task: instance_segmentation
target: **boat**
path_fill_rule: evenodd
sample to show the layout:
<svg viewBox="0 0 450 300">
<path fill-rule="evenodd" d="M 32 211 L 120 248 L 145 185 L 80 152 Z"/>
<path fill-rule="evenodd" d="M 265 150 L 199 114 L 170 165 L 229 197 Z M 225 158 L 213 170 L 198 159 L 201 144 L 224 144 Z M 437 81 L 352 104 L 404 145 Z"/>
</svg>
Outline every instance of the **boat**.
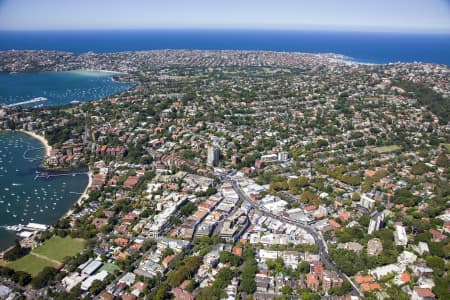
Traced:
<svg viewBox="0 0 450 300">
<path fill-rule="evenodd" d="M 5 227 L 6 230 L 19 232 L 23 230 L 24 229 L 24 225 L 20 224 L 16 225 L 6 226 Z"/>
</svg>

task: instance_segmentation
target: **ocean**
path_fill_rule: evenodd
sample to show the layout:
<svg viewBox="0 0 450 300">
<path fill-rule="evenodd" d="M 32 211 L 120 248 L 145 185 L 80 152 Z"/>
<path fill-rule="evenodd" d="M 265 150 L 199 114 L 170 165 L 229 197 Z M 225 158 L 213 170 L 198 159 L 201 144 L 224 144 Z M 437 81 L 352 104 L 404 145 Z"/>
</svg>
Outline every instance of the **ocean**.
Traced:
<svg viewBox="0 0 450 300">
<path fill-rule="evenodd" d="M 15 238 L 15 232 L 5 231 L 4 226 L 10 225 L 25 224 L 32 222 L 50 225 L 66 213 L 84 190 L 88 182 L 87 174 L 71 176 L 55 176 L 48 179 L 34 179 L 45 152 L 41 143 L 37 140 L 26 134 L 18 132 L 0 132 L 0 249 L 4 249 L 13 243 Z"/>
<path fill-rule="evenodd" d="M 450 34 L 379 33 L 277 30 L 110 30 L 92 31 L 40 31 L 22 32 L 0 31 L 0 50 L 25 49 L 61 50 L 70 52 L 81 53 L 90 51 L 99 53 L 125 51 L 165 49 L 238 50 L 262 50 L 295 52 L 328 53 L 332 52 L 346 55 L 352 57 L 355 61 L 371 63 L 410 62 L 416 61 L 450 65 Z"/>
<path fill-rule="evenodd" d="M 18 103 L 39 97 L 47 98 L 46 101 L 25 104 L 29 106 L 43 105 L 50 106 L 69 104 L 72 101 L 78 101 L 83 102 L 102 98 L 120 92 L 133 86 L 133 83 L 120 83 L 112 80 L 112 74 L 101 72 L 77 71 L 71 71 L 69 72 L 52 72 L 32 73 L 0 74 L 0 104 L 9 104 Z"/>
</svg>

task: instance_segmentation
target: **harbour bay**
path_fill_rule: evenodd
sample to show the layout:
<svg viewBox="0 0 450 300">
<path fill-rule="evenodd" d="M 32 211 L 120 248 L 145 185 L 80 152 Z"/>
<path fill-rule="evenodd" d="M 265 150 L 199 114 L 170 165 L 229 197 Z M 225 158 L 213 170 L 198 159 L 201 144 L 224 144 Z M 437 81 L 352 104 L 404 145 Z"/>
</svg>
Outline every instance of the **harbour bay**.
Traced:
<svg viewBox="0 0 450 300">
<path fill-rule="evenodd" d="M 13 243 L 16 238 L 15 232 L 6 230 L 6 226 L 31 223 L 38 223 L 50 225 L 66 213 L 79 198 L 88 184 L 89 179 L 87 174 L 54 174 L 47 178 L 36 178 L 36 172 L 40 170 L 40 164 L 45 155 L 45 148 L 41 141 L 27 134 L 20 132 L 0 132 L 0 250 L 5 249 Z M 118 93 L 131 87 L 132 83 L 121 83 L 111 80 L 114 73 L 87 71 L 72 71 L 68 72 L 52 72 L 9 74 L 0 74 L 0 105 L 8 105 L 26 102 L 20 106 L 52 106 L 67 105 L 74 101 L 83 102 L 99 99 Z M 40 97 L 44 100 L 32 100 Z"/>
<path fill-rule="evenodd" d="M 10 105 L 28 101 L 40 97 L 45 98 L 46 100 L 24 104 L 28 106 L 35 106 L 39 105 L 52 106 L 68 104 L 74 101 L 83 102 L 102 98 L 119 92 L 129 88 L 134 84 L 128 83 L 121 83 L 111 80 L 114 73 L 85 71 L 71 71 L 69 72 L 53 72 L 31 73 L 0 74 L 0 104 Z"/>
<path fill-rule="evenodd" d="M 46 179 L 41 178 L 35 179 L 36 172 L 44 155 L 44 147 L 39 141 L 28 135 L 20 132 L 1 132 L 0 137 L 0 241 L 0 249 L 4 249 L 14 241 L 15 233 L 6 231 L 4 227 L 9 225 L 26 224 L 30 222 L 46 224 L 51 224 L 64 214 L 80 196 L 88 182 L 88 175 L 53 176 Z"/>
</svg>

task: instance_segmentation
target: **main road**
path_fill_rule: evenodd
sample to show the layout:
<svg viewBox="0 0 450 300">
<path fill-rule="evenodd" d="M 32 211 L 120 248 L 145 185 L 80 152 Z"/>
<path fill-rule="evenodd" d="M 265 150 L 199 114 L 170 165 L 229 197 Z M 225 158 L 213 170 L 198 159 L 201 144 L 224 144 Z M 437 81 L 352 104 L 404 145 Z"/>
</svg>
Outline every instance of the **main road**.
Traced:
<svg viewBox="0 0 450 300">
<path fill-rule="evenodd" d="M 361 297 L 364 295 L 362 293 L 353 281 L 347 275 L 340 271 L 328 257 L 328 250 L 327 245 L 321 233 L 311 226 L 301 221 L 293 220 L 283 216 L 279 216 L 272 213 L 262 208 L 248 197 L 234 180 L 230 180 L 234 189 L 242 200 L 247 203 L 256 211 L 261 214 L 298 227 L 304 230 L 309 234 L 312 235 L 318 248 L 320 258 L 325 267 L 336 272 L 341 278 L 348 281 L 351 285 L 354 291 Z"/>
</svg>

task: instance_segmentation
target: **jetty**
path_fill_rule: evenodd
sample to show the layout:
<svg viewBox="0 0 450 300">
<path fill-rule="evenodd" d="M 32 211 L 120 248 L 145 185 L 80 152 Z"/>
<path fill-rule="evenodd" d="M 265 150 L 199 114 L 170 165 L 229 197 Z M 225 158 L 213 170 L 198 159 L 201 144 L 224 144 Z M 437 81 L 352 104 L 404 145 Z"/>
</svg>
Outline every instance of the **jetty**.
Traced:
<svg viewBox="0 0 450 300">
<path fill-rule="evenodd" d="M 37 173 L 34 179 L 35 180 L 39 178 L 49 179 L 51 177 L 68 176 L 85 175 L 89 174 L 87 173 L 89 172 L 82 172 L 68 173 L 54 174 L 50 174 L 47 172 L 37 172 Z"/>
<path fill-rule="evenodd" d="M 28 100 L 11 104 L 5 106 L 8 107 L 13 107 L 28 104 L 40 102 L 48 100 L 47 98 L 43 97 L 38 97 Z"/>
</svg>

